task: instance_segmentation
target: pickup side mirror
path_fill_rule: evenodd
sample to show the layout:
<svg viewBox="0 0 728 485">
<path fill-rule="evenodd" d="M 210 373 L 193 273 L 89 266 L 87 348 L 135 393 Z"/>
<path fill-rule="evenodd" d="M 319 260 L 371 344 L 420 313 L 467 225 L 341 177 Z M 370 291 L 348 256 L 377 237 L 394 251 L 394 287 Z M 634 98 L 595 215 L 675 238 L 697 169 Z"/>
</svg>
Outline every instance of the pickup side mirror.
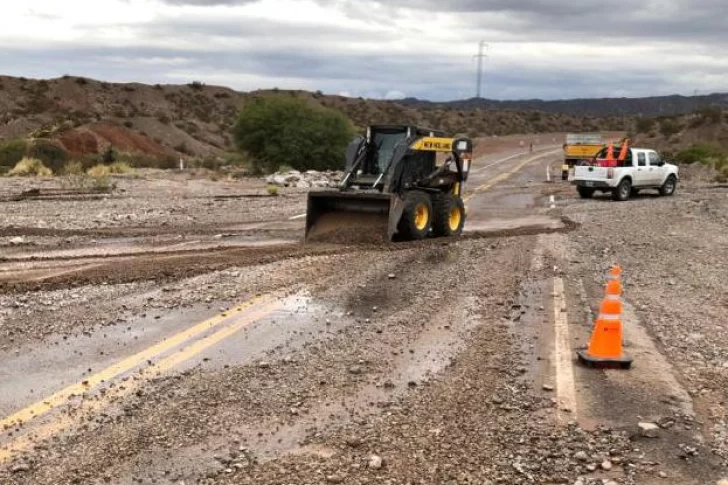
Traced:
<svg viewBox="0 0 728 485">
<path fill-rule="evenodd" d="M 660 160 L 657 164 L 658 167 L 660 167 L 664 166 L 666 162 L 664 160 Z"/>
</svg>

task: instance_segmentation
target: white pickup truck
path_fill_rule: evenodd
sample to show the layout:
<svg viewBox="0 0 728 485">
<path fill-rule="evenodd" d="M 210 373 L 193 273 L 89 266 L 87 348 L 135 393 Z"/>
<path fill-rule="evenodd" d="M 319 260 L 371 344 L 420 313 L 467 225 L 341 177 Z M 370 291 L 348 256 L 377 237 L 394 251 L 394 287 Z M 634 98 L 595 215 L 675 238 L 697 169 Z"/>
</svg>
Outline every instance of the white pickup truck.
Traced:
<svg viewBox="0 0 728 485">
<path fill-rule="evenodd" d="M 595 192 L 611 192 L 613 200 L 623 201 L 643 189 L 657 189 L 662 196 L 670 196 L 675 192 L 679 175 L 677 166 L 669 164 L 662 160 L 657 152 L 650 149 L 630 148 L 624 160 L 612 162 L 613 166 L 580 165 L 576 167 L 572 181 L 582 198 L 591 198 Z M 606 158 L 606 147 L 595 157 L 598 161 Z"/>
</svg>

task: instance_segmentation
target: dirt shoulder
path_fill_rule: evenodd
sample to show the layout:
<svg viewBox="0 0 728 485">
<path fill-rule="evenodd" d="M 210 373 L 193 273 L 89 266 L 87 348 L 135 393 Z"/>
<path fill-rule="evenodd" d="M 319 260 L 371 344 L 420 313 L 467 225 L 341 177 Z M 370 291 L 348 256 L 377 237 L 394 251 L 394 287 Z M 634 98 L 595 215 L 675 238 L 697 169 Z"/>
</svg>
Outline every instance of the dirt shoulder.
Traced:
<svg viewBox="0 0 728 485">
<path fill-rule="evenodd" d="M 721 336 L 725 334 L 728 315 L 728 297 L 724 282 L 725 269 L 728 262 L 728 240 L 726 234 L 728 191 L 697 179 L 683 183 L 675 197 L 661 198 L 645 193 L 626 203 L 612 203 L 608 200 L 574 201 L 563 212 L 583 225 L 570 235 L 570 253 L 567 272 L 584 283 L 587 299 L 594 310 L 599 300 L 604 272 L 609 264 L 618 263 L 625 268 L 625 297 L 629 310 L 635 313 L 630 322 L 644 328 L 654 346 L 650 352 L 664 358 L 665 366 L 644 369 L 655 361 L 648 356 L 636 360 L 635 365 L 642 365 L 643 372 L 675 375 L 674 390 L 661 390 L 660 386 L 635 390 L 638 394 L 650 396 L 653 402 L 637 409 L 641 396 L 632 400 L 634 419 L 640 416 L 664 424 L 663 458 L 689 464 L 681 472 L 700 483 L 710 483 L 728 463 L 727 414 L 725 404 L 728 397 L 728 343 Z M 626 352 L 640 352 L 628 343 Z M 685 446 L 695 450 L 694 454 L 686 453 Z"/>
</svg>

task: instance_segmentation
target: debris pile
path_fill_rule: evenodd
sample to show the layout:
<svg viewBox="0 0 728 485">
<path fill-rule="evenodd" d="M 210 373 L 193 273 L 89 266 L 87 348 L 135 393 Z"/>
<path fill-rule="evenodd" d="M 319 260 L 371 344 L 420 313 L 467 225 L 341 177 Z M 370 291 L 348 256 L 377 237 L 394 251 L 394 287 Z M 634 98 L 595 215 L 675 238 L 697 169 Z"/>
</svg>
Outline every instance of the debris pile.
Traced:
<svg viewBox="0 0 728 485">
<path fill-rule="evenodd" d="M 343 176 L 343 173 L 336 171 L 323 171 L 310 170 L 303 172 L 292 170 L 287 172 L 278 172 L 267 177 L 266 183 L 281 187 L 304 188 L 316 188 L 337 187 Z"/>
</svg>

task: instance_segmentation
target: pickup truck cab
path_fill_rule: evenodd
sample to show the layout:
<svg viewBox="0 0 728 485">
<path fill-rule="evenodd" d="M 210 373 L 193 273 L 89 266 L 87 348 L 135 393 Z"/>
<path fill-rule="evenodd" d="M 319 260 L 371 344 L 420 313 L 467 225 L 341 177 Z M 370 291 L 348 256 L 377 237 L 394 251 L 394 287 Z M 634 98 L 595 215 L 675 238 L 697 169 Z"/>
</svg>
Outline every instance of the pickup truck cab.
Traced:
<svg viewBox="0 0 728 485">
<path fill-rule="evenodd" d="M 597 155 L 593 162 L 576 167 L 572 182 L 577 188 L 579 195 L 583 198 L 591 198 L 595 192 L 607 192 L 611 193 L 613 200 L 623 201 L 628 199 L 632 195 L 643 189 L 657 189 L 662 196 L 669 196 L 674 194 L 679 178 L 678 167 L 665 162 L 654 149 L 629 148 L 624 159 L 614 160 L 607 156 L 608 148 L 604 148 Z M 618 146 L 615 151 L 620 151 Z"/>
</svg>

